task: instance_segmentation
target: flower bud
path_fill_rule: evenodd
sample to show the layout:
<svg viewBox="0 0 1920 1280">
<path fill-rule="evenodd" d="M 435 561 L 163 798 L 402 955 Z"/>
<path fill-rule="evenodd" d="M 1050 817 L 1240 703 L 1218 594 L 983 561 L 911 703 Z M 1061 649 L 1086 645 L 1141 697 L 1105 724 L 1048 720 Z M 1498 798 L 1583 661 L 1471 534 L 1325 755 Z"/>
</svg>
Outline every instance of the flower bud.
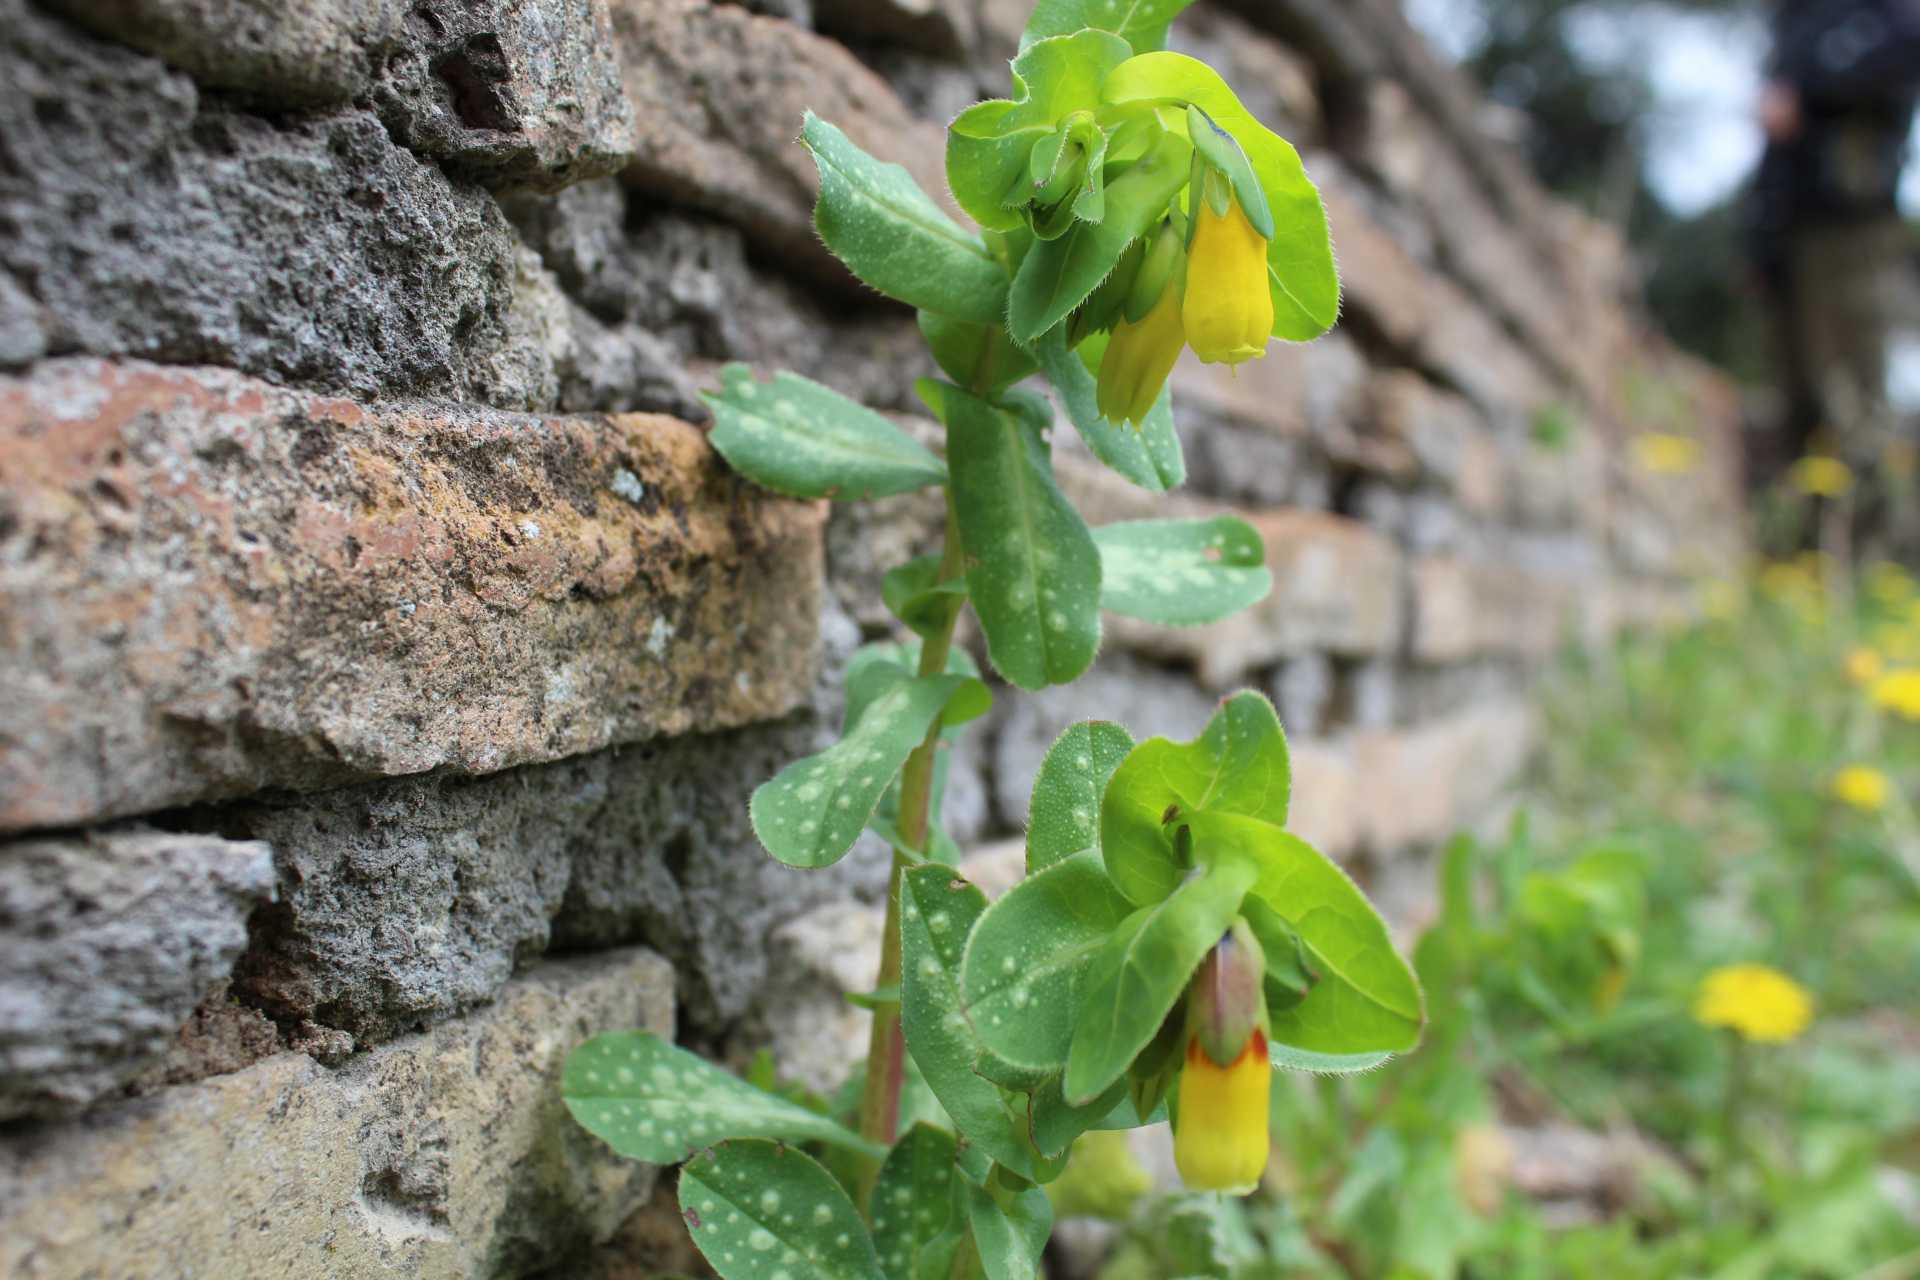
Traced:
<svg viewBox="0 0 1920 1280">
<path fill-rule="evenodd" d="M 1099 369 L 1096 390 L 1097 409 L 1102 416 L 1114 422 L 1141 423 L 1154 404 L 1184 344 L 1178 291 L 1168 287 L 1151 309 L 1137 324 L 1121 317 L 1114 328 Z"/>
</svg>

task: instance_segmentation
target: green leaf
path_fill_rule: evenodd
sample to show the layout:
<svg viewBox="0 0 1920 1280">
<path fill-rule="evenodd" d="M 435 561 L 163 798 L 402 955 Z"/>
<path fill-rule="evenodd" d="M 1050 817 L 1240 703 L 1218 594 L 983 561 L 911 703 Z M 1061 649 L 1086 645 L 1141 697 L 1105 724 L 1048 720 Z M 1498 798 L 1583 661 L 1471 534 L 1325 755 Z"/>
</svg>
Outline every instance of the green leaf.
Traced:
<svg viewBox="0 0 1920 1280">
<path fill-rule="evenodd" d="M 1031 1170 L 1031 1159 L 1021 1138 L 1022 1117 L 1015 1102 L 993 1083 L 974 1072 L 973 1065 L 982 1045 L 962 1009 L 959 981 L 964 950 L 976 922 L 987 909 L 985 895 L 943 866 L 920 866 L 907 870 L 901 884 L 902 1026 L 906 1041 L 928 1084 L 971 1146 L 1012 1169 Z"/>
<path fill-rule="evenodd" d="M 1251 164 L 1232 136 L 1212 122 L 1202 109 L 1189 105 L 1187 114 L 1188 135 L 1197 153 L 1227 178 L 1233 194 L 1252 227 L 1262 238 L 1271 240 L 1275 232 L 1272 215 Z"/>
<path fill-rule="evenodd" d="M 623 1156 L 658 1164 L 675 1164 L 697 1150 L 727 1137 L 746 1136 L 819 1141 L 879 1157 L 884 1150 L 828 1118 L 744 1082 L 710 1062 L 670 1044 L 649 1032 L 618 1032 L 594 1036 L 570 1053 L 563 1070 L 561 1094 L 575 1120 Z"/>
<path fill-rule="evenodd" d="M 921 387 L 948 428 L 953 477 L 950 491 L 967 560 L 967 589 L 986 636 L 991 663 L 1012 682 L 1027 690 L 1072 681 L 1089 667 L 1099 646 L 1099 554 L 1083 521 L 1055 484 L 1045 441 L 1029 422 L 954 387 L 922 381 Z"/>
<path fill-rule="evenodd" d="M 1164 48 L 1169 23 L 1193 0 L 1038 0 L 1022 38 L 1022 48 L 1038 40 L 1088 27 L 1115 33 L 1127 41 L 1137 54 Z"/>
<path fill-rule="evenodd" d="M 967 1015 L 987 1050 L 1014 1067 L 1051 1072 L 1066 1064 L 1073 1017 L 1094 960 L 1127 915 L 1128 905 L 1108 880 L 1096 851 L 1089 850 L 1070 856 L 1019 883 L 986 910 L 967 942 L 962 970 L 962 989 Z"/>
<path fill-rule="evenodd" d="M 1385 1064 L 1395 1056 L 1394 1052 L 1385 1051 L 1351 1054 L 1322 1054 L 1299 1049 L 1269 1039 L 1269 1058 L 1274 1068 L 1324 1074 L 1351 1074 L 1371 1071 Z"/>
<path fill-rule="evenodd" d="M 1105 216 L 1100 223 L 1079 222 L 1058 238 L 1036 243 L 1022 262 L 1014 278 L 1009 302 L 1008 329 L 1015 341 L 1030 345 L 1081 304 L 1112 270 L 1129 244 L 1160 220 L 1189 176 L 1191 146 L 1182 136 L 1164 132 L 1146 153 L 1105 187 Z"/>
<path fill-rule="evenodd" d="M 1231 858 L 1200 869 L 1162 901 L 1137 912 L 1097 956 L 1074 1024 L 1063 1089 L 1068 1101 L 1088 1102 L 1108 1088 L 1151 1041 L 1209 950 L 1216 945 L 1239 911 L 1240 903 L 1258 876 L 1254 864 Z"/>
<path fill-rule="evenodd" d="M 1263 599 L 1271 589 L 1271 575 L 1264 566 L 1264 541 L 1252 527 L 1238 518 L 1224 515 L 1200 519 L 1142 520 L 1110 524 L 1093 530 L 1102 558 L 1102 604 L 1110 611 L 1166 625 L 1185 626 L 1216 622 Z"/>
<path fill-rule="evenodd" d="M 709 441 L 734 469 L 767 489 L 797 498 L 869 499 L 914 491 L 947 480 L 943 462 L 882 416 L 809 379 L 782 371 L 768 384 L 757 381 L 748 365 L 733 363 L 720 369 L 721 391 L 702 393 L 715 414 Z"/>
<path fill-rule="evenodd" d="M 1155 737 L 1137 745 L 1117 770 L 1104 795 L 1101 810 L 1101 848 L 1114 883 L 1137 905 L 1151 905 L 1171 893 L 1186 869 L 1170 838 L 1179 823 L 1167 824 L 1169 810 L 1177 810 L 1180 823 L 1199 812 L 1241 814 L 1282 826 L 1286 820 L 1290 783 L 1290 768 L 1284 733 L 1270 703 L 1262 695 L 1247 690 L 1225 701 L 1199 736 L 1186 744 Z"/>
<path fill-rule="evenodd" d="M 1344 1056 L 1408 1050 L 1417 1043 L 1423 1020 L 1421 995 L 1414 974 L 1393 947 L 1384 922 L 1344 871 L 1309 845 L 1266 821 L 1234 813 L 1201 811 L 1188 817 L 1197 856 L 1246 862 L 1259 870 L 1252 892 L 1292 926 L 1311 951 L 1320 978 L 1299 1004 L 1272 1014 L 1271 1040 L 1313 1053 Z"/>
<path fill-rule="evenodd" d="M 1165 492 L 1185 482 L 1184 461 L 1172 414 L 1170 386 L 1165 385 L 1151 410 L 1138 428 L 1108 420 L 1098 410 L 1097 379 L 1080 357 L 1066 348 L 1066 325 L 1051 328 L 1032 348 L 1047 379 L 1058 393 L 1070 420 L 1095 456 L 1122 477 L 1150 492 Z M 1105 349 L 1106 335 L 1087 338 L 1086 344 Z"/>
<path fill-rule="evenodd" d="M 1090 1102 L 1077 1106 L 1066 1101 L 1062 1076 L 1054 1075 L 1043 1085 L 1032 1093 L 1029 1104 L 1029 1129 L 1034 1145 L 1046 1157 L 1056 1159 L 1065 1154 L 1075 1139 L 1091 1129 L 1100 1128 L 1127 1096 L 1128 1084 L 1125 1079 L 1118 1080 L 1103 1093 Z"/>
<path fill-rule="evenodd" d="M 1103 87 L 1104 101 L 1114 105 L 1197 105 L 1238 143 L 1257 176 L 1273 218 L 1275 233 L 1268 247 L 1269 278 L 1275 309 L 1273 336 L 1293 341 L 1307 341 L 1329 330 L 1338 316 L 1340 291 L 1324 207 L 1294 148 L 1248 113 L 1219 75 L 1204 63 L 1178 53 L 1150 52 L 1126 61 L 1108 77 Z"/>
<path fill-rule="evenodd" d="M 784 1273 L 794 1280 L 881 1280 L 883 1274 L 866 1227 L 843 1188 L 821 1165 L 797 1149 L 758 1139 L 733 1140 L 688 1161 L 680 1173 L 679 1202 L 692 1240 L 723 1280 L 761 1280 Z"/>
<path fill-rule="evenodd" d="M 984 101 L 969 108 L 954 120 L 948 131 L 946 161 L 949 186 L 961 207 L 984 227 L 1007 231 L 1024 220 L 1012 211 L 1029 203 L 1035 193 L 1030 164 L 1036 145 L 1048 139 L 1069 116 L 1097 108 L 1104 77 L 1134 52 L 1126 42 L 1107 32 L 1077 28 L 1024 47 L 1012 64 L 1014 99 Z"/>
<path fill-rule="evenodd" d="M 985 386 L 994 391 L 1016 382 L 1034 372 L 1038 366 L 1032 354 L 1011 341 L 1003 325 L 973 323 L 923 310 L 916 313 L 922 335 L 942 370 L 956 383 L 963 386 Z"/>
<path fill-rule="evenodd" d="M 802 140 L 814 156 L 821 181 L 814 222 L 825 243 L 862 281 L 886 295 L 928 311 L 985 324 L 999 323 L 1005 313 L 1007 275 L 982 243 L 945 214 L 901 166 L 880 162 L 853 144 L 843 132 L 809 112 L 804 117 Z"/>
<path fill-rule="evenodd" d="M 1038 1280 L 1040 1258 L 1052 1228 L 1052 1206 L 1045 1192 L 1035 1186 L 1010 1196 L 1004 1208 L 988 1190 L 975 1186 L 968 1186 L 968 1213 L 985 1280 Z"/>
<path fill-rule="evenodd" d="M 889 1280 L 946 1280 L 966 1226 L 956 1163 L 956 1142 L 951 1133 L 920 1123 L 899 1140 L 882 1166 L 872 1191 L 871 1206 L 875 1247 Z"/>
<path fill-rule="evenodd" d="M 1100 801 L 1110 777 L 1133 745 L 1132 737 L 1120 726 L 1104 721 L 1085 721 L 1069 726 L 1051 746 L 1037 774 L 1031 793 L 1027 827 L 1026 874 L 1034 875 L 1080 851 L 1098 848 Z"/>
<path fill-rule="evenodd" d="M 965 597 L 965 579 L 939 580 L 941 557 L 935 555 L 917 558 L 886 572 L 882 584 L 882 598 L 889 610 L 912 630 L 924 637 L 944 621 L 955 597 Z"/>
<path fill-rule="evenodd" d="M 992 701 L 982 682 L 959 674 L 909 678 L 903 670 L 875 669 L 874 680 L 886 682 L 884 691 L 873 697 L 844 737 L 821 753 L 796 761 L 752 793 L 749 816 L 760 843 L 777 859 L 796 867 L 824 867 L 843 857 L 875 811 L 891 780 L 943 711 L 951 724 L 981 715 Z"/>
</svg>

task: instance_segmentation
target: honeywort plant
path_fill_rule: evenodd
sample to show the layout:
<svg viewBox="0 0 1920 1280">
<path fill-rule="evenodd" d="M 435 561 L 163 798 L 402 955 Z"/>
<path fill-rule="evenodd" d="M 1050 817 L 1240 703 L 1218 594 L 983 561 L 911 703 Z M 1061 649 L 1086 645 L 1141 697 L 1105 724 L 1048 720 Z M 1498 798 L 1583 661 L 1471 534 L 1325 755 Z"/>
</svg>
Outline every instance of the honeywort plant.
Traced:
<svg viewBox="0 0 1920 1280">
<path fill-rule="evenodd" d="M 1335 1072 L 1366 1068 L 1414 1045 L 1422 1023 L 1421 992 L 1367 900 L 1335 865 L 1285 829 L 1290 772 L 1282 726 L 1259 694 L 1230 697 L 1196 741 L 1144 740 L 1102 721 L 1072 725 L 1049 751 L 1033 789 L 1025 880 L 993 905 L 952 868 L 958 853 L 938 825 L 948 746 L 991 696 L 953 634 L 963 609 L 974 610 L 993 668 L 1029 691 L 1078 678 L 1098 650 L 1102 610 L 1177 626 L 1210 622 L 1261 599 L 1270 587 L 1258 534 L 1231 516 L 1088 526 L 1055 484 L 1049 400 L 1016 384 L 1039 373 L 1096 458 L 1148 492 L 1172 489 L 1185 474 L 1165 382 L 1183 344 L 1210 362 L 1260 358 L 1270 339 L 1311 340 L 1333 324 L 1339 292 L 1322 205 L 1293 148 L 1252 118 L 1208 65 L 1161 49 L 1169 21 L 1188 0 L 1040 0 L 1013 65 L 1013 96 L 969 108 L 948 130 L 947 181 L 980 233 L 961 228 L 899 167 L 879 162 L 811 114 L 801 134 L 820 171 L 816 228 L 856 277 L 912 307 L 944 379 L 921 379 L 916 391 L 946 433 L 942 458 L 878 415 L 792 373 L 763 384 L 741 365 L 722 370 L 711 441 L 736 469 L 772 490 L 803 498 L 866 499 L 939 486 L 947 499 L 944 552 L 892 569 L 882 593 L 911 641 L 866 648 L 849 667 L 843 737 L 755 790 L 750 816 L 767 852 L 795 868 L 833 864 L 869 829 L 893 846 L 883 950 L 856 1127 L 744 1081 L 647 1033 L 600 1035 L 570 1055 L 562 1087 L 573 1117 L 627 1156 L 683 1166 L 679 1196 L 692 1237 L 722 1277 L 1031 1277 L 1050 1229 L 1049 1182 L 1081 1133 L 1172 1118 L 1181 1175 L 1199 1189 L 1250 1190 L 1268 1160 L 1268 1084 L 1274 1067 Z"/>
</svg>

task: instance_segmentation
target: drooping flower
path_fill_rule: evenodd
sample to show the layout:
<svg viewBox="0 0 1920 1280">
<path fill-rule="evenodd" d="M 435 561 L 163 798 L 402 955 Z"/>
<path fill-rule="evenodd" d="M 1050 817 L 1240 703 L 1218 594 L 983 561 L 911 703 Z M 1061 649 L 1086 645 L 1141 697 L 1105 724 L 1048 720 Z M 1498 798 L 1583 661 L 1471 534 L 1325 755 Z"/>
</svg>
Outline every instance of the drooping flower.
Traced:
<svg viewBox="0 0 1920 1280">
<path fill-rule="evenodd" d="M 1196 188 L 1191 203 L 1195 223 L 1189 252 L 1182 313 L 1187 342 L 1203 362 L 1235 364 L 1264 356 L 1275 318 L 1267 267 L 1267 241 L 1254 227 L 1229 189 L 1224 213 L 1217 212 L 1205 193 Z"/>
<path fill-rule="evenodd" d="M 1890 793 L 1890 784 L 1887 775 L 1879 769 L 1862 765 L 1851 765 L 1837 771 L 1831 781 L 1831 791 L 1836 798 L 1856 809 L 1866 813 L 1877 813 L 1884 809 Z"/>
<path fill-rule="evenodd" d="M 1778 970 L 1759 964 L 1737 964 L 1712 970 L 1702 982 L 1694 1002 L 1693 1017 L 1704 1026 L 1730 1028 L 1752 1042 L 1783 1043 L 1795 1039 L 1812 1019 L 1813 1003 L 1810 993 Z"/>
<path fill-rule="evenodd" d="M 1191 1189 L 1246 1194 L 1256 1187 L 1267 1163 L 1271 1065 L 1266 1034 L 1268 1021 L 1263 986 L 1265 960 L 1259 944 L 1244 921 L 1238 919 L 1201 965 L 1189 987 L 1185 1060 L 1181 1067 L 1174 1119 L 1175 1160 L 1182 1179 Z"/>
<path fill-rule="evenodd" d="M 1248 1038 L 1239 1055 L 1224 1067 L 1213 1060 L 1195 1035 L 1190 1037 L 1178 1089 L 1178 1117 L 1175 1133 L 1175 1161 L 1182 1179 L 1190 1189 L 1246 1194 L 1257 1186 L 1269 1156 L 1268 1124 L 1271 1069 L 1266 1036 L 1257 1029 Z"/>
<path fill-rule="evenodd" d="M 1168 287 L 1137 324 L 1123 318 L 1115 325 L 1100 365 L 1096 387 L 1097 409 L 1103 417 L 1115 422 L 1140 423 L 1152 408 L 1183 347 L 1182 315 L 1176 288 Z"/>
</svg>

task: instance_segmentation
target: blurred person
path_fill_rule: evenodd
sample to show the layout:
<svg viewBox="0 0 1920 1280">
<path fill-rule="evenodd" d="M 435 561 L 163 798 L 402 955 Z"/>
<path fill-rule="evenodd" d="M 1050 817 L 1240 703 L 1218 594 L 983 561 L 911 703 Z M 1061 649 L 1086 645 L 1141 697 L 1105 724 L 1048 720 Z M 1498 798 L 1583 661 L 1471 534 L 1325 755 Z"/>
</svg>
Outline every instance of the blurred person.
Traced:
<svg viewBox="0 0 1920 1280">
<path fill-rule="evenodd" d="M 1898 215 L 1896 195 L 1920 86 L 1920 0 L 1781 0 L 1772 22 L 1773 47 L 1758 111 L 1767 142 L 1752 191 L 1749 253 L 1774 312 L 1785 413 L 1771 451 L 1755 460 L 1754 479 L 1764 486 L 1816 446 L 1848 459 L 1867 480 L 1891 462 L 1912 471 L 1912 443 L 1897 439 L 1886 391 L 1888 338 L 1920 308 L 1912 234 Z"/>
</svg>

